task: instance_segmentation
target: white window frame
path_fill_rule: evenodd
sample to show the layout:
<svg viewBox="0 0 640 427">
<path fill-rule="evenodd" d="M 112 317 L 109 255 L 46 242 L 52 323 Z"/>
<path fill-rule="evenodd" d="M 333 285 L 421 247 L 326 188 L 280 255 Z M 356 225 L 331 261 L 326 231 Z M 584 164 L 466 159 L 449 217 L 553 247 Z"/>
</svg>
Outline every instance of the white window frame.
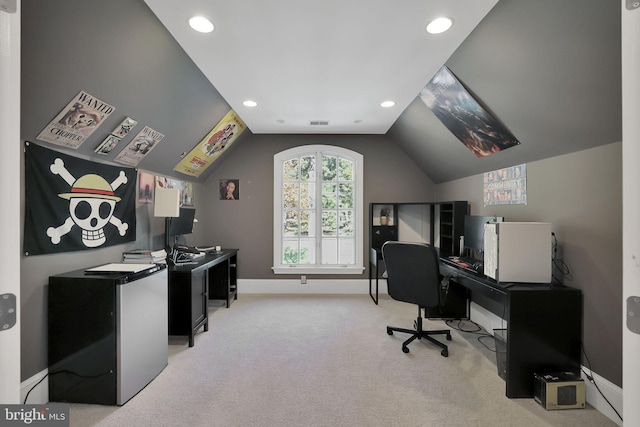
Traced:
<svg viewBox="0 0 640 427">
<path fill-rule="evenodd" d="M 274 155 L 274 244 L 273 265 L 272 269 L 275 274 L 362 274 L 364 270 L 363 259 L 364 231 L 363 214 L 364 210 L 363 203 L 364 190 L 363 185 L 363 157 L 360 153 L 340 147 L 325 145 L 309 145 L 291 148 Z M 283 245 L 282 225 L 283 211 L 282 191 L 283 185 L 283 167 L 284 161 L 307 154 L 315 154 L 317 159 L 322 159 L 322 155 L 335 155 L 353 161 L 354 165 L 354 209 L 353 228 L 355 235 L 355 263 L 351 265 L 324 265 L 320 264 L 308 265 L 291 265 L 282 263 L 281 256 Z M 317 218 L 321 218 L 322 203 L 316 203 Z M 316 167 L 317 182 L 321 182 L 320 174 L 323 167 Z M 319 252 L 321 234 L 317 238 L 316 247 Z"/>
</svg>

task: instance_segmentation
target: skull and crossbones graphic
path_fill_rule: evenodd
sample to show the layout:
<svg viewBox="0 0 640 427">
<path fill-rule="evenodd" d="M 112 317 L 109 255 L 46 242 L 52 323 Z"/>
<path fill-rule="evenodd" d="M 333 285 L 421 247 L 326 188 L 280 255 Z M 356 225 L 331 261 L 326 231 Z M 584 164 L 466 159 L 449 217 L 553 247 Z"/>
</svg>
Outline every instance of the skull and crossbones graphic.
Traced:
<svg viewBox="0 0 640 427">
<path fill-rule="evenodd" d="M 114 191 L 123 184 L 126 184 L 128 180 L 124 171 L 120 171 L 119 176 L 110 184 L 102 177 L 96 174 L 86 174 L 76 180 L 73 176 L 65 167 L 63 160 L 57 157 L 50 166 L 50 171 L 55 175 L 61 176 L 71 187 L 70 193 L 57 194 L 62 198 L 69 201 L 69 211 L 70 215 L 59 227 L 49 227 L 46 232 L 54 245 L 60 243 L 61 237 L 69 233 L 75 224 L 82 229 L 82 241 L 84 245 L 91 248 L 100 246 L 106 242 L 106 238 L 103 228 L 109 223 L 113 224 L 118 229 L 120 236 L 124 236 L 129 226 L 113 215 L 115 206 L 121 199 L 115 195 Z"/>
</svg>

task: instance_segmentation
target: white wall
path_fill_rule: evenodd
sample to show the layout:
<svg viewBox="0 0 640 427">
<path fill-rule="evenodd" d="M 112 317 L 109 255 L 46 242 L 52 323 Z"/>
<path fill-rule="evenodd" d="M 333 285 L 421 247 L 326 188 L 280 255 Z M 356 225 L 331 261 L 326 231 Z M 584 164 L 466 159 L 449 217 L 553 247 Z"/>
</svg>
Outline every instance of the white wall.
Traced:
<svg viewBox="0 0 640 427">
<path fill-rule="evenodd" d="M 638 211 L 640 207 L 640 193 L 639 189 L 640 175 L 640 119 L 640 85 L 638 81 L 640 69 L 640 9 L 626 10 L 626 2 L 622 0 L 622 62 L 623 126 L 623 219 L 624 229 L 623 252 L 623 296 L 621 302 L 623 309 L 622 323 L 623 337 L 623 373 L 625 381 L 623 395 L 625 425 L 634 426 L 640 425 L 640 406 L 638 402 L 640 395 L 640 366 L 637 361 L 640 353 L 640 335 L 626 328 L 626 301 L 628 297 L 640 296 L 640 271 L 638 258 L 640 254 L 640 221 L 638 221 Z"/>
<path fill-rule="evenodd" d="M 18 12 L 11 14 L 0 11 L 0 95 L 0 182 L 6 183 L 3 189 L 3 203 L 0 203 L 0 218 L 4 224 L 20 224 L 20 204 L 16 202 L 20 197 L 20 54 L 20 0 L 17 1 Z M 0 403 L 19 403 L 20 393 L 20 333 L 21 327 L 20 314 L 18 310 L 16 325 L 9 329 L 4 330 L 0 321 L 0 396 Z M 20 271 L 18 267 L 20 262 L 20 227 L 10 226 L 3 229 L 2 257 L 0 255 L 0 269 L 3 275 L 0 285 L 0 294 L 15 294 L 17 298 L 16 306 L 20 308 Z"/>
</svg>

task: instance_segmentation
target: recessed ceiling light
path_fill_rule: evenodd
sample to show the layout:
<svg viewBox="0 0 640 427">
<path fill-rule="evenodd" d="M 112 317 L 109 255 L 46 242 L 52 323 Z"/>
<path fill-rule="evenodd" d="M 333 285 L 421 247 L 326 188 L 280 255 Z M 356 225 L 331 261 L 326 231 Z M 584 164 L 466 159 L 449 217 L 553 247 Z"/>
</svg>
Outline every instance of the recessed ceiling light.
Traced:
<svg viewBox="0 0 640 427">
<path fill-rule="evenodd" d="M 214 25 L 206 18 L 200 16 L 196 16 L 189 19 L 189 25 L 195 30 L 202 33 L 211 33 L 214 29 Z"/>
<path fill-rule="evenodd" d="M 426 26 L 426 31 L 432 34 L 439 34 L 444 32 L 451 28 L 453 23 L 452 19 L 444 17 L 440 17 L 433 20 Z"/>
<path fill-rule="evenodd" d="M 381 103 L 381 105 L 383 108 L 387 108 L 391 107 L 395 105 L 395 102 L 393 101 L 389 101 L 389 100 Z"/>
<path fill-rule="evenodd" d="M 243 102 L 243 105 L 247 107 L 255 107 L 257 106 L 257 102 L 251 100 L 247 100 Z"/>
</svg>

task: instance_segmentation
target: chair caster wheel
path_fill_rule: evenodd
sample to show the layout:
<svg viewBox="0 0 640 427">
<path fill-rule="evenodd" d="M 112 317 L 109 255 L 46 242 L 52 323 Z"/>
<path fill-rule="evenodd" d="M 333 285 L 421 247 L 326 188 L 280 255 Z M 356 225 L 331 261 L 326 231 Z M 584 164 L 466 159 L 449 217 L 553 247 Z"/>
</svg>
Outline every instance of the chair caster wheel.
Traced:
<svg viewBox="0 0 640 427">
<path fill-rule="evenodd" d="M 403 347 L 402 350 L 404 353 L 409 353 L 409 348 L 405 347 Z"/>
<path fill-rule="evenodd" d="M 389 335 L 393 335 L 393 331 L 392 330 L 387 328 L 387 334 Z"/>
<path fill-rule="evenodd" d="M 446 336 L 446 340 L 451 341 L 452 339 L 451 334 L 447 334 Z"/>
<path fill-rule="evenodd" d="M 448 351 L 447 349 L 443 349 L 441 352 L 441 355 L 444 357 L 448 357 Z"/>
</svg>

